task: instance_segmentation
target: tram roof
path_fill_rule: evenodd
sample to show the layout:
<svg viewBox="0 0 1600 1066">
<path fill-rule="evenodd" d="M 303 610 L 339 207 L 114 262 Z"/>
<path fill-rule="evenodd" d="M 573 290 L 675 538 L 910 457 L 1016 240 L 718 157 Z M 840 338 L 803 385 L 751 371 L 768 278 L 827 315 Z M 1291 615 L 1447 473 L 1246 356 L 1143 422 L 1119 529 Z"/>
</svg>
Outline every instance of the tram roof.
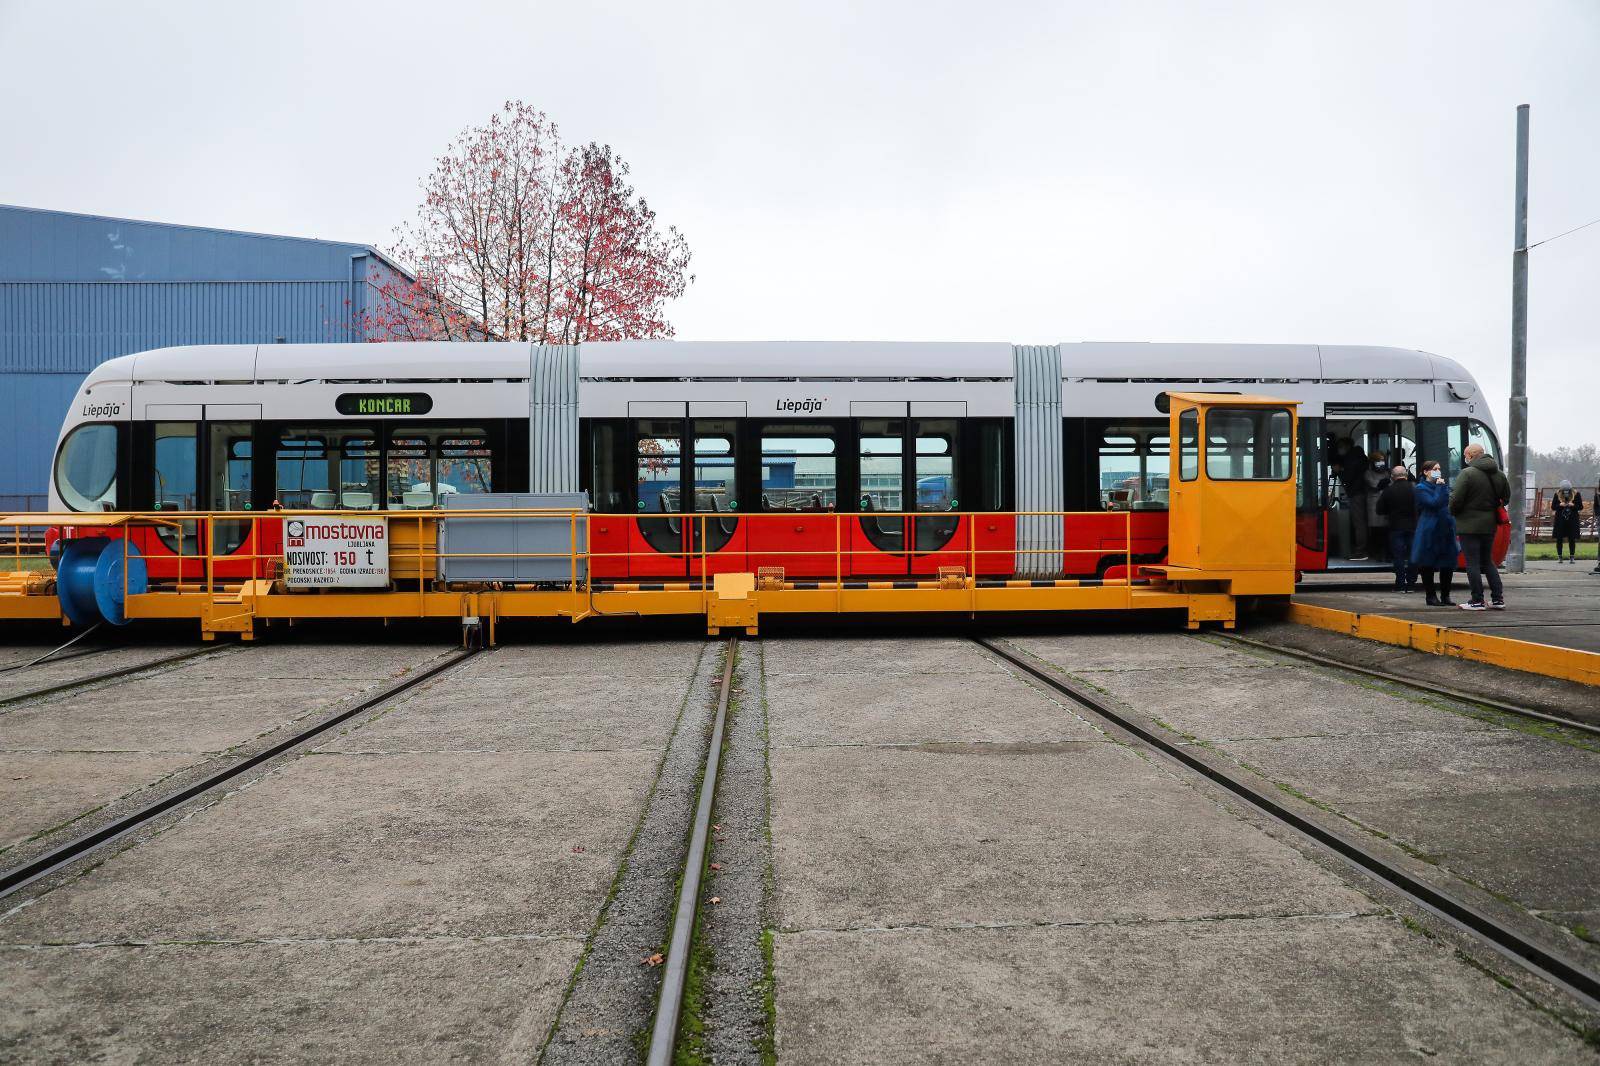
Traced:
<svg viewBox="0 0 1600 1066">
<path fill-rule="evenodd" d="M 1011 343 L 925 342 L 723 342 L 623 341 L 580 345 L 580 376 L 591 379 L 762 378 L 1008 379 L 1013 375 Z M 198 345 L 160 349 L 112 359 L 92 372 L 89 380 L 230 381 L 512 379 L 527 378 L 531 345 L 521 343 L 391 342 L 379 344 Z M 1063 378 L 1168 381 L 1441 380 L 1471 382 L 1471 375 L 1454 360 L 1424 352 L 1391 347 L 1137 342 L 1081 342 L 1061 344 Z"/>
</svg>

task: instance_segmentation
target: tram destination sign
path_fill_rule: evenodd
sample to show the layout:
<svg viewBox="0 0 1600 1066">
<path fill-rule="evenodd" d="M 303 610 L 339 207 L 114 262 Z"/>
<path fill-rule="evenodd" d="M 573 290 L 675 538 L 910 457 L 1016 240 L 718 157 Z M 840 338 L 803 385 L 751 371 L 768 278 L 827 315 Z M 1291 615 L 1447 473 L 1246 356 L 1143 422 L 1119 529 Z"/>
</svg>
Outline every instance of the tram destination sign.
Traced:
<svg viewBox="0 0 1600 1066">
<path fill-rule="evenodd" d="M 350 416 L 410 416 L 427 414 L 432 409 L 432 397 L 425 393 L 345 393 L 336 397 L 336 409 L 340 414 Z"/>
<path fill-rule="evenodd" d="M 289 588 L 360 588 L 385 587 L 389 584 L 388 519 L 381 517 L 349 519 L 309 517 L 289 517 L 284 522 L 285 581 Z"/>
</svg>

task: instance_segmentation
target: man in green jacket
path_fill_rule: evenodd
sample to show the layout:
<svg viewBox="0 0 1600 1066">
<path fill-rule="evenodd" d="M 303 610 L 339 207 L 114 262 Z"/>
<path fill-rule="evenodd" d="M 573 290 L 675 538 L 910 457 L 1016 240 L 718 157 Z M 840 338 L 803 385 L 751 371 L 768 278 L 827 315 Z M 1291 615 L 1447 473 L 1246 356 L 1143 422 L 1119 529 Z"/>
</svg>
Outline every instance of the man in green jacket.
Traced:
<svg viewBox="0 0 1600 1066">
<path fill-rule="evenodd" d="M 1466 464 L 1452 485 L 1449 508 L 1455 518 L 1470 587 L 1470 601 L 1461 605 L 1464 610 L 1485 611 L 1483 577 L 1487 576 L 1491 596 L 1490 609 L 1505 610 L 1502 581 L 1492 557 L 1494 539 L 1498 524 L 1498 510 L 1510 500 L 1510 485 L 1494 459 L 1485 453 L 1481 445 L 1469 444 L 1462 454 Z"/>
</svg>

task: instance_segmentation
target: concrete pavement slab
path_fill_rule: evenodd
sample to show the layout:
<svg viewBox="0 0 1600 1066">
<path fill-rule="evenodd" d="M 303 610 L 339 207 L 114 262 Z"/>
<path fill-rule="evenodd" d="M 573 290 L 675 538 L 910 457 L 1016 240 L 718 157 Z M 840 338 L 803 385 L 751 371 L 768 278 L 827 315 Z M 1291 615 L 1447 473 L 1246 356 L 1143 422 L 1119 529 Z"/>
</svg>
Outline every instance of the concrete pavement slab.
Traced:
<svg viewBox="0 0 1600 1066">
<path fill-rule="evenodd" d="M 16 1064 L 80 1062 L 341 1063 L 533 1062 L 582 946 L 579 940 L 510 939 L 506 940 L 335 941 L 0 949 L 0 1059 Z"/>
<path fill-rule="evenodd" d="M 198 753 L 222 751 L 292 719 L 331 706 L 378 682 L 336 682 L 312 679 L 276 679 L 267 690 L 243 690 L 239 681 L 162 675 L 119 683 L 114 688 L 69 694 L 48 702 L 30 704 L 0 715 L 0 750 L 119 751 L 180 751 Z"/>
<path fill-rule="evenodd" d="M 0 673 L 0 700 L 60 684 L 68 683 L 106 672 L 154 663 L 192 648 L 134 645 L 110 649 L 96 654 L 58 661 L 48 660 L 35 666 Z M 29 653 L 21 662 L 25 663 L 49 650 L 45 648 L 27 649 Z"/>
<path fill-rule="evenodd" d="M 500 751 L 658 749 L 666 743 L 684 698 L 691 659 L 678 661 L 676 670 L 645 677 L 597 676 L 583 680 L 581 699 L 576 699 L 571 677 L 553 680 L 549 691 L 504 676 L 480 677 L 453 674 L 371 720 L 345 730 L 322 747 L 330 751 Z"/>
<path fill-rule="evenodd" d="M 777 1042 L 780 1063 L 1236 1063 L 1311 1064 L 1434 1061 L 1515 1064 L 1519 1066 L 1595 1061 L 1594 1051 L 1569 1031 L 1454 957 L 1450 950 L 1381 917 L 1312 917 L 1077 927 L 788 933 L 776 940 Z"/>
<path fill-rule="evenodd" d="M 1382 690 L 1371 684 L 1355 684 L 1314 668 L 1296 665 L 1270 665 L 1266 668 L 1192 668 L 1178 678 L 1155 671 L 1072 671 L 1077 676 L 1144 715 L 1156 717 L 1181 733 L 1212 741 L 1242 738 L 1429 732 L 1447 734 L 1491 730 L 1496 726 L 1411 697 Z"/>
<path fill-rule="evenodd" d="M 0 943 L 334 936 L 481 935 L 586 931 L 612 877 L 655 774 L 658 752 L 568 753 L 553 754 L 309 755 L 192 816 L 175 828 L 111 857 L 81 877 L 0 919 Z"/>
<path fill-rule="evenodd" d="M 157 780 L 190 764 L 193 757 L 185 753 L 118 752 L 114 753 L 0 752 L 0 836 L 0 853 L 43 832 L 56 828 L 114 799 Z"/>
<path fill-rule="evenodd" d="M 549 678 L 602 676 L 640 678 L 661 677 L 682 678 L 687 676 L 704 642 L 663 640 L 630 642 L 576 641 L 572 643 L 506 644 L 473 665 L 467 676 L 478 678 L 509 677 Z"/>
<path fill-rule="evenodd" d="M 764 642 L 766 673 L 771 676 L 799 673 L 810 675 L 837 673 L 878 675 L 901 674 L 933 675 L 962 674 L 992 675 L 1005 672 L 1004 666 L 969 640 L 957 637 L 928 636 L 924 637 L 854 637 L 824 638 L 790 637 Z"/>
<path fill-rule="evenodd" d="M 1372 903 L 1287 846 L 1220 808 L 1134 751 L 1106 741 L 1060 744 L 1047 754 L 1001 746 L 994 754 L 847 748 L 773 750 L 771 757 L 776 920 L 782 929 L 1191 918 L 1220 915 L 1361 911 Z"/>
<path fill-rule="evenodd" d="M 1126 633 L 1078 633 L 1062 635 L 1014 635 L 1003 638 L 1012 646 L 1073 672 L 1084 670 L 1165 670 L 1194 667 L 1210 668 L 1229 667 L 1249 668 L 1271 665 L 1259 657 L 1182 634 L 1151 632 Z"/>
<path fill-rule="evenodd" d="M 1229 754 L 1356 820 L 1399 838 L 1449 868 L 1537 910 L 1581 910 L 1600 908 L 1600 823 L 1593 815 L 1600 807 L 1600 754 L 1508 730 L 1483 733 L 1245 742 L 1227 745 Z"/>
<path fill-rule="evenodd" d="M 838 673 L 792 673 L 781 675 L 767 688 L 771 719 L 770 736 L 773 747 L 826 744 L 914 744 L 928 741 L 985 742 L 1092 740 L 1104 735 L 1075 714 L 1069 706 L 1010 676 L 977 670 L 936 674 L 872 673 L 858 670 Z"/>
<path fill-rule="evenodd" d="M 291 642 L 280 644 L 255 644 L 229 655 L 203 657 L 181 667 L 184 675 L 201 678 L 224 678 L 248 681 L 268 681 L 278 679 L 318 679 L 343 682 L 387 680 L 452 651 L 435 643 L 415 644 L 403 641 L 395 643 L 359 643 Z"/>
</svg>

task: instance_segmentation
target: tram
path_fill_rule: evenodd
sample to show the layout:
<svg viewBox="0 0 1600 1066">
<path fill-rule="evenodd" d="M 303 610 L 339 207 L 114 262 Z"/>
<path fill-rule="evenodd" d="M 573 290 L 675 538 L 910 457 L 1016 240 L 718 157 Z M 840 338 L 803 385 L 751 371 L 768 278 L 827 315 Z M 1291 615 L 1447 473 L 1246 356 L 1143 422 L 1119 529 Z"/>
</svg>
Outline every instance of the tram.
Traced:
<svg viewBox="0 0 1600 1066">
<path fill-rule="evenodd" d="M 1455 361 L 1423 352 L 1381 347 L 1140 343 L 1063 344 L 629 341 L 564 346 L 451 342 L 186 346 L 128 355 L 101 364 L 84 381 L 60 430 L 51 486 L 52 511 L 258 512 L 277 508 L 401 513 L 434 510 L 445 495 L 579 491 L 588 495 L 591 572 L 597 578 L 666 578 L 777 566 L 789 575 L 916 576 L 975 559 L 977 574 L 1107 578 L 1167 558 L 1167 496 L 1173 474 L 1165 396 L 1171 390 L 1270 395 L 1299 402 L 1298 441 L 1289 441 L 1279 422 L 1248 417 L 1208 420 L 1208 477 L 1297 479 L 1296 561 L 1302 572 L 1383 568 L 1381 537 L 1355 514 L 1339 465 L 1365 455 L 1374 468 L 1438 459 L 1453 477 L 1470 442 L 1501 456 L 1490 413 L 1473 377 Z M 220 560 L 215 577 L 257 576 L 281 547 L 281 524 L 212 517 L 130 530 L 156 579 L 198 578 L 205 540 Z"/>
</svg>

